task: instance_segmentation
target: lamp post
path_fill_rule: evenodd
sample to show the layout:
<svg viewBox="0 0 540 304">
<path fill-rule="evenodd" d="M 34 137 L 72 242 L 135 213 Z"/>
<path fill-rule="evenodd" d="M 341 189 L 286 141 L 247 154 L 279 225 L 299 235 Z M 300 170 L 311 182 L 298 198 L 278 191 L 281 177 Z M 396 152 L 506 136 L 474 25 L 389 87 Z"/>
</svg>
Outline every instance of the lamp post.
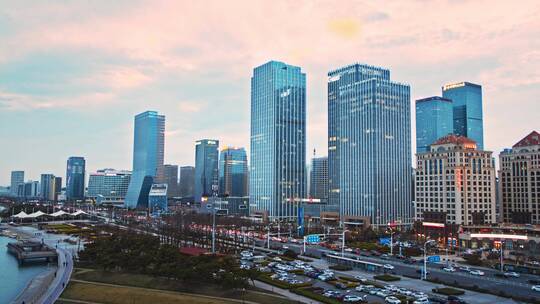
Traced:
<svg viewBox="0 0 540 304">
<path fill-rule="evenodd" d="M 350 230 L 345 229 L 344 227 L 345 227 L 343 223 L 342 239 L 342 245 L 341 252 L 341 256 L 344 257 L 345 241 L 345 233 L 349 231 Z"/>
<path fill-rule="evenodd" d="M 423 276 L 423 280 L 426 280 L 427 278 L 427 244 L 434 242 L 434 240 L 427 240 L 424 244 L 424 267 Z"/>
</svg>

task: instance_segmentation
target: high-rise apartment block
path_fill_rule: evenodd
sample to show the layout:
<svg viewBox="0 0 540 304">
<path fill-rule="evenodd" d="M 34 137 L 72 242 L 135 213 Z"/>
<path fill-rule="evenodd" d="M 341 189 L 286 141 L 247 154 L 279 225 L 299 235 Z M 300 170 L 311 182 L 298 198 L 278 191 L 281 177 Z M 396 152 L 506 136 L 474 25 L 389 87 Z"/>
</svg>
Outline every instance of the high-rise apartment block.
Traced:
<svg viewBox="0 0 540 304">
<path fill-rule="evenodd" d="M 452 100 L 436 96 L 427 98 L 416 100 L 416 152 L 418 153 L 430 151 L 430 145 L 438 139 L 446 135 L 453 133 L 453 107 Z"/>
<path fill-rule="evenodd" d="M 219 154 L 218 150 L 219 144 L 219 140 L 203 139 L 196 142 L 195 151 L 195 166 L 194 189 L 194 196 L 195 202 L 201 202 L 201 198 L 204 197 L 217 196 L 219 184 L 218 179 L 218 170 Z"/>
<path fill-rule="evenodd" d="M 415 219 L 422 221 L 435 221 L 461 225 L 473 225 L 490 224 L 496 222 L 495 168 L 492 159 L 492 152 L 477 149 L 476 143 L 472 140 L 462 136 L 451 134 L 437 140 L 431 146 L 430 151 L 417 154 L 415 209 Z"/>
<path fill-rule="evenodd" d="M 457 135 L 465 136 L 475 141 L 479 150 L 483 150 L 484 148 L 483 128 L 482 87 L 479 85 L 468 82 L 460 82 L 442 86 L 442 93 L 443 97 L 452 100 L 453 104 L 453 133 Z"/>
<path fill-rule="evenodd" d="M 528 135 L 513 146 L 512 149 L 506 149 L 500 155 L 499 186 L 499 195 L 501 203 L 501 213 L 503 221 L 518 224 L 540 224 L 540 134 L 534 130 Z"/>
<path fill-rule="evenodd" d="M 83 200 L 85 195 L 85 159 L 82 157 L 69 157 L 67 161 L 66 180 L 66 200 Z"/>
<path fill-rule="evenodd" d="M 155 180 L 163 179 L 164 147 L 165 115 L 160 115 L 154 111 L 146 111 L 135 116 L 133 156 L 133 170 L 125 201 L 125 206 L 130 209 L 137 208 L 148 208 L 148 195 L 151 187 Z"/>
<path fill-rule="evenodd" d="M 410 224 L 413 216 L 411 185 L 411 153 L 410 86 L 391 81 L 389 69 L 360 64 L 354 64 L 328 72 L 328 161 L 329 183 L 329 205 L 339 206 L 341 221 L 367 224 L 371 223 L 377 226 L 384 226 L 393 221 Z"/>
<path fill-rule="evenodd" d="M 219 164 L 219 191 L 220 195 L 224 196 L 243 197 L 248 195 L 248 165 L 246 152 L 244 148 L 227 147 L 221 150 Z"/>
<path fill-rule="evenodd" d="M 270 220 L 296 220 L 299 205 L 298 201 L 306 197 L 307 189 L 305 166 L 306 150 L 306 76 L 299 67 L 276 61 L 271 61 L 254 69 L 251 81 L 251 113 L 250 156 L 249 190 L 251 214 L 261 216 Z"/>
</svg>

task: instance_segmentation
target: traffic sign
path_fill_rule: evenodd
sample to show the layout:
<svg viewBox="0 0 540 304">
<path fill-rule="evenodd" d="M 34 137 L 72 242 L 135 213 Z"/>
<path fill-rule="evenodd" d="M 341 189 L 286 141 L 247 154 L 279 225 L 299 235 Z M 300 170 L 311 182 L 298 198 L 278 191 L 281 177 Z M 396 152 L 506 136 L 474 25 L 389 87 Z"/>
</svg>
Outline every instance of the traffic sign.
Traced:
<svg viewBox="0 0 540 304">
<path fill-rule="evenodd" d="M 313 234 L 311 235 L 307 235 L 306 238 L 306 242 L 309 243 L 319 243 L 320 241 L 320 236 L 317 234 Z"/>
<path fill-rule="evenodd" d="M 440 260 L 440 256 L 436 255 L 437 256 L 429 256 L 427 257 L 427 261 L 431 263 L 436 263 L 440 262 L 441 258 Z"/>
</svg>

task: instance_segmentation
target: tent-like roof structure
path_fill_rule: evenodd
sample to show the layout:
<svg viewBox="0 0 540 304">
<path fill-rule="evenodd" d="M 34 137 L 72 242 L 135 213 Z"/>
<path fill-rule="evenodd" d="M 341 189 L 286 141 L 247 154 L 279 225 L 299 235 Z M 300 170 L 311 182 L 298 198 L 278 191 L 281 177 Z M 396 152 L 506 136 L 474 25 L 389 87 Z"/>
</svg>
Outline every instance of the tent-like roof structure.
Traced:
<svg viewBox="0 0 540 304">
<path fill-rule="evenodd" d="M 49 215 L 55 217 L 61 216 L 66 214 L 70 214 L 69 213 L 62 210 L 60 210 L 53 213 Z"/>
<path fill-rule="evenodd" d="M 12 216 L 15 218 L 25 218 L 29 215 L 27 214 L 23 211 L 22 211 L 17 214 Z"/>
<path fill-rule="evenodd" d="M 38 211 L 27 215 L 26 218 L 36 218 L 44 215 L 48 215 L 47 214 L 41 211 Z"/>
<path fill-rule="evenodd" d="M 71 214 L 71 216 L 76 216 L 84 214 L 86 215 L 87 213 L 81 210 L 77 210 L 77 211 Z"/>
</svg>

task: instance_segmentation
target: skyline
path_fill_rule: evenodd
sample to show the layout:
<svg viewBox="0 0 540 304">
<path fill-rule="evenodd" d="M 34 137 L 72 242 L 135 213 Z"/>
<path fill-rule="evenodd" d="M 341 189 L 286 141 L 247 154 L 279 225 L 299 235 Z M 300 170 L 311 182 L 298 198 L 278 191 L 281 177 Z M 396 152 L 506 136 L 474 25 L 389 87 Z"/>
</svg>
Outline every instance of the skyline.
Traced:
<svg viewBox="0 0 540 304">
<path fill-rule="evenodd" d="M 405 4 L 390 3 L 381 8 L 361 3 L 334 7 L 326 3 L 272 4 L 216 3 L 209 8 L 201 4 L 159 4 L 149 7 L 142 2 L 95 3 L 38 4 L 28 11 L 24 3 L 3 4 L 0 14 L 0 39 L 6 42 L 0 48 L 0 134 L 9 148 L 2 151 L 0 165 L 0 185 L 9 185 L 11 170 L 25 170 L 25 179 L 38 180 L 43 172 L 65 177 L 65 162 L 69 156 L 77 155 L 87 159 L 87 172 L 108 168 L 132 170 L 133 116 L 147 110 L 155 110 L 166 116 L 165 163 L 186 166 L 195 163 L 195 141 L 204 138 L 216 138 L 225 146 L 243 146 L 249 154 L 249 87 L 252 68 L 271 60 L 282 61 L 302 68 L 307 77 L 307 162 L 314 147 L 318 156 L 327 156 L 327 138 L 326 75 L 330 70 L 356 62 L 389 68 L 393 77 L 411 86 L 412 151 L 415 151 L 414 100 L 440 94 L 441 87 L 448 83 L 466 81 L 480 84 L 483 88 L 485 149 L 497 155 L 540 126 L 534 120 L 539 108 L 534 99 L 540 95 L 540 41 L 540 21 L 534 18 L 540 11 L 533 1 L 519 5 L 465 2 L 458 5 L 416 2 Z M 414 21 L 406 18 L 416 11 L 422 11 L 422 17 Z M 445 10 L 446 22 L 436 22 L 439 10 Z M 268 21 L 261 17 L 266 10 L 276 17 Z M 185 20 L 176 18 L 177 11 L 185 12 Z M 291 13 L 284 17 L 278 13 L 285 10 Z M 283 28 L 274 28 L 271 24 L 281 24 Z M 203 9 L 207 18 L 200 18 Z"/>
</svg>

